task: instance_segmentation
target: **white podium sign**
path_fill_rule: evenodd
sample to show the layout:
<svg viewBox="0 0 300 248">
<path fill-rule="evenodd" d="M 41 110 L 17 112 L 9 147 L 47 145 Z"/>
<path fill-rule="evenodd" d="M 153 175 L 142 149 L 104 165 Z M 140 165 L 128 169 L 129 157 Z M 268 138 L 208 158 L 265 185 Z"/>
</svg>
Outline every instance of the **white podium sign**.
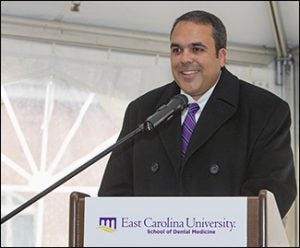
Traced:
<svg viewBox="0 0 300 248">
<path fill-rule="evenodd" d="M 88 197 L 85 199 L 84 246 L 88 246 L 107 247 L 111 246 L 130 247 L 160 247 L 167 246 L 178 247 L 205 246 L 238 247 L 247 246 L 247 197 Z"/>
</svg>

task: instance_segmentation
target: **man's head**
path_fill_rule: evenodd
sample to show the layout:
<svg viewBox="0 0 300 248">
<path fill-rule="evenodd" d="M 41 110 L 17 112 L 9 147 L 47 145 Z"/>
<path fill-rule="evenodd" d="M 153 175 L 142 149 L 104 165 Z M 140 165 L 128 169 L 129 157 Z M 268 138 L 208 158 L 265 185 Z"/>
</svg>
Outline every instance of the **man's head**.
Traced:
<svg viewBox="0 0 300 248">
<path fill-rule="evenodd" d="M 197 100 L 210 88 L 215 84 L 219 75 L 221 68 L 225 65 L 226 55 L 226 30 L 222 22 L 215 16 L 204 11 L 192 11 L 183 15 L 176 20 L 172 28 L 170 36 L 171 44 L 171 58 L 172 72 L 175 80 L 180 88 Z"/>
<path fill-rule="evenodd" d="M 177 24 L 182 21 L 198 23 L 199 24 L 204 24 L 212 26 L 213 30 L 213 36 L 215 43 L 216 51 L 218 51 L 222 48 L 226 48 L 227 44 L 227 38 L 226 29 L 224 25 L 220 19 L 214 15 L 204 11 L 196 10 L 194 11 L 188 12 L 176 19 L 171 30 L 170 36 L 172 36 L 172 34 Z"/>
</svg>

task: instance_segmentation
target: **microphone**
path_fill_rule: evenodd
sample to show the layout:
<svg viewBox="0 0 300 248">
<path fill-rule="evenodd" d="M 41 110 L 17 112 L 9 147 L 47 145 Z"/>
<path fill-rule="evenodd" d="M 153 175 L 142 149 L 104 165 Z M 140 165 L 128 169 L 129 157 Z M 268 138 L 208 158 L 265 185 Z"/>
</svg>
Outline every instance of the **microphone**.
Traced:
<svg viewBox="0 0 300 248">
<path fill-rule="evenodd" d="M 165 104 L 160 107 L 155 113 L 148 117 L 144 123 L 143 124 L 144 128 L 147 132 L 152 130 L 162 122 L 166 120 L 168 120 L 173 117 L 174 113 L 175 113 L 179 110 L 181 111 L 185 109 L 187 107 L 188 101 L 187 97 L 186 96 L 182 94 L 178 94 L 171 99 L 168 104 Z"/>
</svg>

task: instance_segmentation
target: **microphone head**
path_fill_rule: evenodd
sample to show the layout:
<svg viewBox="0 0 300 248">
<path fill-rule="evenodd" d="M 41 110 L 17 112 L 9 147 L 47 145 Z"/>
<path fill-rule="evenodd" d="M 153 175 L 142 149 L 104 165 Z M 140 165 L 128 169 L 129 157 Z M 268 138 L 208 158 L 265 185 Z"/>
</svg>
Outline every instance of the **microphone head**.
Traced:
<svg viewBox="0 0 300 248">
<path fill-rule="evenodd" d="M 188 103 L 188 99 L 185 95 L 181 94 L 179 94 L 175 96 L 174 95 L 173 99 L 179 101 L 180 109 L 181 111 L 185 109 L 187 107 Z"/>
<path fill-rule="evenodd" d="M 156 126 L 160 124 L 161 122 L 170 120 L 173 116 L 175 112 L 184 110 L 187 107 L 188 103 L 188 99 L 185 95 L 181 94 L 178 94 L 171 99 L 168 104 L 162 105 L 153 115 L 149 116 L 143 124 L 145 130 L 149 131 L 153 130 Z"/>
</svg>

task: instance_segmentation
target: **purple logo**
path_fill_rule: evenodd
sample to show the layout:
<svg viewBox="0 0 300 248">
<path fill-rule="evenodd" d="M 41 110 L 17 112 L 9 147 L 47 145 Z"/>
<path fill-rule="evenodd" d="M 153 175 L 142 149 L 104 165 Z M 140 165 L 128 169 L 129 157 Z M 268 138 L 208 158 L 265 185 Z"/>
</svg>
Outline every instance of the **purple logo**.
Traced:
<svg viewBox="0 0 300 248">
<path fill-rule="evenodd" d="M 116 231 L 117 227 L 117 219 L 114 217 L 100 217 L 99 220 L 99 227 L 103 230 L 107 232 L 111 232 Z"/>
</svg>

